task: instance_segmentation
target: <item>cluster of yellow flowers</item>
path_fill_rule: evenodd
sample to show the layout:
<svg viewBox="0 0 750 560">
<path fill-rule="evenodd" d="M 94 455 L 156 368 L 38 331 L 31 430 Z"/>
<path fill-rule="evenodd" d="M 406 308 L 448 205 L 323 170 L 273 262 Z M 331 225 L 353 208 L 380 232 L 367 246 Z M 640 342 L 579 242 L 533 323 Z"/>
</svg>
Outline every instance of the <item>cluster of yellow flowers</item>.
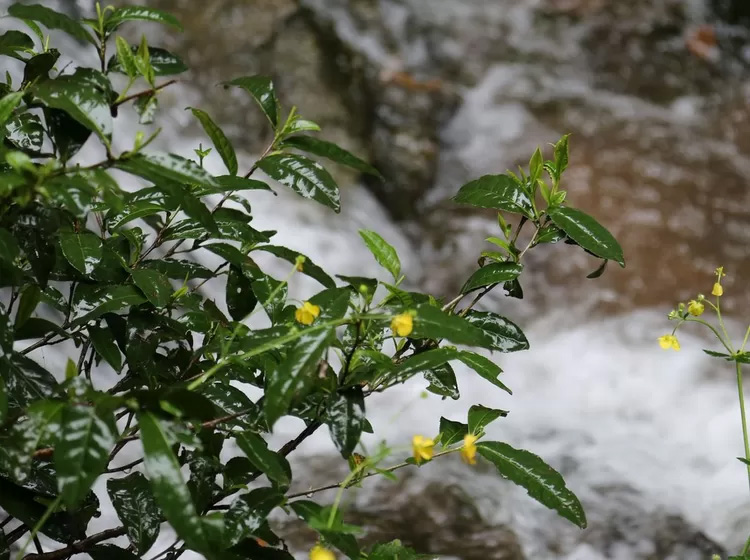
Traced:
<svg viewBox="0 0 750 560">
<path fill-rule="evenodd" d="M 305 301 L 302 306 L 295 311 L 295 317 L 296 321 L 304 325 L 311 325 L 320 314 L 320 307 L 309 302 L 310 301 Z"/>
<path fill-rule="evenodd" d="M 704 313 L 705 309 L 705 295 L 699 294 L 696 299 L 690 300 L 687 305 L 681 303 L 676 311 L 670 312 L 670 318 L 682 318 L 687 317 L 685 310 L 689 316 L 698 317 Z M 672 349 L 676 351 L 680 350 L 680 344 L 675 334 L 675 330 L 671 334 L 667 334 L 657 338 L 660 346 L 664 350 Z M 722 267 L 718 267 L 715 271 L 717 279 L 712 288 L 712 295 L 718 297 L 723 296 L 723 287 L 721 283 L 721 277 L 727 276 Z"/>
<path fill-rule="evenodd" d="M 413 314 L 408 312 L 394 316 L 391 321 L 390 326 L 395 336 L 405 337 L 412 333 L 414 321 Z M 320 314 L 320 307 L 305 300 L 301 306 L 295 310 L 295 320 L 300 324 L 308 326 L 312 324 Z"/>
<path fill-rule="evenodd" d="M 412 447 L 414 459 L 417 464 L 431 460 L 434 454 L 434 447 L 435 443 L 433 439 L 427 438 L 421 435 L 414 435 L 412 442 Z M 478 436 L 473 434 L 466 434 L 463 439 L 464 443 L 460 450 L 462 458 L 466 463 L 472 465 L 476 464 L 476 456 L 477 452 L 476 443 Z"/>
</svg>

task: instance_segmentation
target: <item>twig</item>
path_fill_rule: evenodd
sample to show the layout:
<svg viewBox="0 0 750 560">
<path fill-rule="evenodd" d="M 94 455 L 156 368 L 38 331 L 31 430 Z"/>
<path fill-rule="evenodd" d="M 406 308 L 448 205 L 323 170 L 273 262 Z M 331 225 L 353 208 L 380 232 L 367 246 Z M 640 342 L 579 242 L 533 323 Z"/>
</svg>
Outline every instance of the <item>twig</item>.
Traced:
<svg viewBox="0 0 750 560">
<path fill-rule="evenodd" d="M 160 90 L 178 82 L 180 80 L 174 79 L 168 81 L 153 88 L 136 93 L 119 100 L 112 104 L 112 108 L 114 108 L 133 100 L 142 97 L 152 95 Z"/>
<path fill-rule="evenodd" d="M 124 526 L 106 530 L 60 549 L 47 553 L 26 555 L 23 560 L 63 560 L 75 554 L 84 553 L 100 542 L 122 536 L 127 532 Z"/>
<path fill-rule="evenodd" d="M 285 457 L 295 450 L 301 443 L 315 432 L 323 423 L 315 419 L 309 424 L 306 427 L 295 439 L 288 442 L 281 447 L 278 451 L 279 454 Z"/>
</svg>

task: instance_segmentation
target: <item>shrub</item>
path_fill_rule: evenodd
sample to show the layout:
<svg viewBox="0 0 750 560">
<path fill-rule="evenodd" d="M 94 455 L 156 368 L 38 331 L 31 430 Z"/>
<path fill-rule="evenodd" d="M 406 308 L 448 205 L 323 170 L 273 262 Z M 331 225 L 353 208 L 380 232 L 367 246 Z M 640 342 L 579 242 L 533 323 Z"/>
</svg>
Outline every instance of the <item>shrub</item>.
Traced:
<svg viewBox="0 0 750 560">
<path fill-rule="evenodd" d="M 339 212 L 339 187 L 315 156 L 379 177 L 367 162 L 314 135 L 320 127 L 291 110 L 284 116 L 270 79 L 260 76 L 239 77 L 224 84 L 250 94 L 273 128 L 273 141 L 249 170 L 241 170 L 233 146 L 207 112 L 190 107 L 228 171 L 217 177 L 202 167 L 208 151 L 199 146 L 194 160 L 148 149 L 155 136 L 135 135 L 130 149 L 118 154 L 113 148 L 113 122 L 121 105 L 132 104 L 144 124 L 154 120 L 160 91 L 175 81 L 163 77 L 186 70 L 178 56 L 147 44 L 130 45 L 117 31 L 131 21 L 144 20 L 181 27 L 171 15 L 143 7 L 107 8 L 80 22 L 40 5 L 16 4 L 9 9 L 32 33 L 11 30 L 0 36 L 0 54 L 23 63 L 23 78 L 7 75 L 0 91 L 0 275 L 4 295 L 0 310 L 0 506 L 8 515 L 0 525 L 0 558 L 8 558 L 10 544 L 22 543 L 19 559 L 39 534 L 49 538 L 51 552 L 27 553 L 25 559 L 59 559 L 83 552 L 95 557 L 137 558 L 151 548 L 165 520 L 179 537 L 163 556 L 174 559 L 188 549 L 210 558 L 292 558 L 266 520 L 277 507 L 296 514 L 321 536 L 310 558 L 333 559 L 333 548 L 353 559 L 417 558 L 397 541 L 362 551 L 339 506 L 342 491 L 372 476 L 385 476 L 457 451 L 471 465 L 481 456 L 504 477 L 526 488 L 532 497 L 580 527 L 587 525 L 583 509 L 560 475 L 533 453 L 483 439 L 487 425 L 508 413 L 474 404 L 461 422 L 441 418 L 435 438 L 413 433 L 413 457 L 396 463 L 388 458 L 399 452 L 384 446 L 367 457 L 356 452 L 361 433 L 369 431 L 366 400 L 423 373 L 432 393 L 457 399 L 459 389 L 451 362 L 461 362 L 500 390 L 511 392 L 499 378 L 500 368 L 475 348 L 495 353 L 528 349 L 526 337 L 514 323 L 493 312 L 474 310 L 479 300 L 494 288 L 520 299 L 524 255 L 538 245 L 566 241 L 602 260 L 598 276 L 610 259 L 624 266 L 622 251 L 613 237 L 590 216 L 567 205 L 560 181 L 568 163 L 568 138 L 560 139 L 549 161 L 537 149 L 524 172 L 484 176 L 461 187 L 454 201 L 497 213 L 499 233 L 456 297 L 448 302 L 406 288 L 395 248 L 374 231 L 361 231 L 362 241 L 393 281 L 330 275 L 297 251 L 271 243 L 274 233 L 252 228 L 252 210 L 241 192 L 272 189 L 255 172 Z M 332 506 L 289 491 L 294 476 L 286 457 L 324 424 L 350 470 Z M 41 27 L 63 31 L 99 53 L 99 67 L 55 67 L 59 56 Z M 120 524 L 91 535 L 86 526 L 101 508 L 92 484 L 102 476 Z M 306 429 L 279 449 L 269 449 L 266 439 L 284 414 L 302 418 Z M 297 273 L 311 277 L 324 288 L 302 303 L 288 301 L 288 280 Z M 289 276 L 281 281 L 265 273 L 253 259 L 261 251 L 289 262 Z M 39 364 L 33 351 L 63 343 L 74 353 L 65 363 Z M 103 160 L 85 165 L 75 156 L 87 141 L 102 145 Z M 226 287 L 224 302 L 207 299 L 198 288 L 223 277 Z M 142 457 L 122 465 L 122 450 L 135 439 L 142 443 Z M 264 396 L 253 402 L 234 382 L 258 387 Z M 221 449 L 235 444 L 243 455 L 222 461 Z M 221 260 L 212 270 L 199 263 L 210 253 Z M 250 328 L 248 318 L 265 315 L 265 328 Z M 102 543 L 126 535 L 126 547 Z M 131 179 L 115 180 L 129 174 L 145 184 L 133 189 Z M 523 228 L 531 231 L 519 245 Z"/>
</svg>

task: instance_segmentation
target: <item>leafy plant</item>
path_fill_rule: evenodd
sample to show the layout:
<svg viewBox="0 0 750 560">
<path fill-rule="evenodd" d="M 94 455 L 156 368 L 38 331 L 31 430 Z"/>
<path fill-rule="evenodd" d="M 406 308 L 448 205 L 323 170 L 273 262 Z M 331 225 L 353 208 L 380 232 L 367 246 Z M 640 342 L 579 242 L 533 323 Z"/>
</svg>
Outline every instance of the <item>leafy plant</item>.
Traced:
<svg viewBox="0 0 750 560">
<path fill-rule="evenodd" d="M 333 277 L 297 251 L 271 243 L 274 233 L 253 228 L 251 207 L 241 191 L 272 189 L 255 171 L 337 212 L 340 208 L 339 188 L 317 156 L 379 177 L 367 162 L 314 135 L 320 128 L 291 109 L 285 116 L 270 79 L 253 75 L 227 81 L 225 87 L 242 89 L 256 101 L 273 130 L 273 139 L 262 155 L 244 174 L 232 143 L 205 110 L 189 107 L 228 170 L 217 177 L 202 166 L 209 149 L 198 146 L 195 160 L 149 149 L 155 135 L 136 134 L 130 150 L 115 153 L 113 122 L 121 105 L 132 104 L 144 124 L 156 118 L 159 94 L 185 66 L 178 56 L 146 43 L 131 45 L 116 32 L 131 21 L 146 20 L 181 28 L 171 15 L 145 7 L 97 8 L 96 17 L 79 21 L 40 5 L 15 4 L 8 12 L 26 24 L 32 35 L 14 29 L 0 36 L 0 54 L 23 62 L 23 77 L 7 75 L 0 87 L 0 273 L 4 295 L 0 308 L 0 507 L 7 515 L 0 523 L 0 559 L 8 559 L 11 544 L 22 541 L 17 558 L 48 560 L 85 552 L 94 557 L 138 558 L 151 548 L 166 520 L 179 538 L 163 555 L 173 560 L 189 549 L 210 559 L 255 558 L 291 558 L 281 537 L 274 535 L 266 519 L 278 507 L 298 516 L 321 536 L 312 557 L 321 560 L 333 557 L 332 548 L 353 559 L 417 558 L 398 541 L 362 551 L 340 508 L 342 493 L 354 484 L 457 452 L 471 465 L 481 456 L 537 500 L 582 528 L 587 524 L 582 506 L 558 473 L 531 452 L 482 439 L 487 425 L 508 413 L 475 404 L 463 423 L 442 418 L 435 438 L 415 434 L 411 458 L 395 464 L 388 459 L 403 452 L 384 447 L 371 454 L 357 454 L 361 434 L 368 431 L 367 398 L 423 374 L 430 392 L 457 399 L 459 390 L 451 362 L 461 362 L 501 390 L 511 392 L 499 378 L 502 371 L 489 357 L 472 349 L 503 353 L 528 349 L 528 339 L 513 322 L 493 312 L 474 310 L 478 302 L 492 289 L 504 289 L 510 297 L 522 297 L 523 256 L 536 245 L 566 241 L 603 260 L 597 276 L 610 259 L 624 266 L 622 250 L 612 236 L 589 215 L 566 205 L 560 182 L 568 161 L 568 137 L 561 138 L 550 161 L 537 149 L 526 172 L 485 176 L 460 188 L 455 201 L 497 213 L 500 230 L 457 296 L 449 302 L 406 289 L 396 249 L 374 231 L 361 231 L 364 244 L 393 279 L 391 283 L 369 278 Z M 289 489 L 295 478 L 286 457 L 322 425 L 329 425 L 334 444 L 351 468 L 332 505 L 317 503 Z M 56 66 L 59 55 L 41 29 L 61 30 L 98 51 L 99 68 Z M 88 522 L 101 511 L 92 485 L 102 477 L 120 524 L 91 535 Z M 280 416 L 301 417 L 306 429 L 277 450 L 266 442 Z M 323 289 L 299 304 L 288 300 L 287 281 L 298 273 L 314 278 Z M 289 276 L 280 280 L 263 271 L 254 258 L 262 251 L 289 262 Z M 72 354 L 66 363 L 38 363 L 34 351 L 64 343 Z M 84 143 L 99 143 L 105 157 L 85 166 L 75 159 Z M 225 277 L 225 300 L 208 300 L 200 288 Z M 25 553 L 40 534 L 52 540 L 52 552 Z M 233 385 L 236 381 L 260 388 L 264 396 L 254 401 Z M 139 439 L 143 454 L 123 464 L 123 450 Z M 225 462 L 220 451 L 231 442 L 243 453 Z M 222 259 L 213 270 L 200 264 L 209 253 Z M 264 314 L 265 328 L 249 328 L 247 319 Z M 103 542 L 122 536 L 130 541 L 126 548 Z M 115 180 L 115 170 L 142 181 Z M 532 231 L 519 246 L 523 229 Z"/>
</svg>

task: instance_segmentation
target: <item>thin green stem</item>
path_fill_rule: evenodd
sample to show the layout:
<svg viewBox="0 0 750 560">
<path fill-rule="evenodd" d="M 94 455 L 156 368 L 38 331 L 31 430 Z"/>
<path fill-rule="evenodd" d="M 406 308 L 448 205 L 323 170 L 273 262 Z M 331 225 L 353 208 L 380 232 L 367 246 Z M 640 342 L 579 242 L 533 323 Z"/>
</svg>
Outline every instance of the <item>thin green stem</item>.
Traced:
<svg viewBox="0 0 750 560">
<path fill-rule="evenodd" d="M 749 325 L 746 331 L 745 337 L 744 337 L 742 345 L 740 349 L 740 352 L 744 352 L 744 350 L 748 341 L 748 339 L 750 336 L 750 327 Z"/>
<path fill-rule="evenodd" d="M 34 540 L 41 529 L 51 515 L 57 508 L 62 500 L 62 496 L 58 496 L 48 507 L 42 516 L 33 528 L 25 544 L 19 551 L 15 559 L 16 560 L 22 560 L 23 557 L 26 550 Z"/>
<path fill-rule="evenodd" d="M 721 314 L 720 305 L 720 296 L 717 296 L 715 310 L 716 308 L 717 317 L 722 331 L 725 337 L 726 342 L 725 346 L 727 346 L 731 354 L 735 354 L 731 339 L 728 333 L 723 319 Z"/>
<path fill-rule="evenodd" d="M 748 437 L 748 433 L 744 396 L 741 364 L 737 361 L 736 363 L 737 384 L 740 408 L 745 455 L 745 459 L 750 463 L 750 438 Z M 746 464 L 746 467 L 748 475 L 748 483 L 750 488 L 750 464 Z"/>
</svg>

